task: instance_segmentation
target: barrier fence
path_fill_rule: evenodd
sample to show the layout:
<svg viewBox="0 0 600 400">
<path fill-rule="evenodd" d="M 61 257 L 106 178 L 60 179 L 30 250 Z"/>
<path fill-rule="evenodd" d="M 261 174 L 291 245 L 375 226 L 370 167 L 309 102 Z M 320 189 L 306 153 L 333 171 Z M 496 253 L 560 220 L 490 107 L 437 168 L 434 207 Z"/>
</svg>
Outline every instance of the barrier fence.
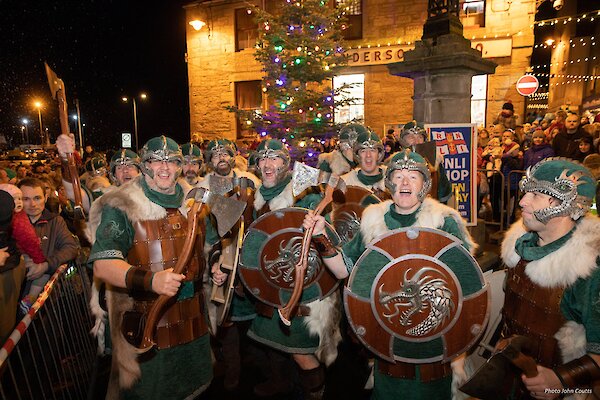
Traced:
<svg viewBox="0 0 600 400">
<path fill-rule="evenodd" d="M 94 364 L 96 344 L 89 333 L 92 324 L 92 319 L 88 305 L 90 294 L 90 280 L 84 267 L 73 264 L 63 264 L 57 269 L 32 307 L 17 325 L 14 331 L 0 350 L 0 399 L 81 399 L 86 398 Z"/>
</svg>

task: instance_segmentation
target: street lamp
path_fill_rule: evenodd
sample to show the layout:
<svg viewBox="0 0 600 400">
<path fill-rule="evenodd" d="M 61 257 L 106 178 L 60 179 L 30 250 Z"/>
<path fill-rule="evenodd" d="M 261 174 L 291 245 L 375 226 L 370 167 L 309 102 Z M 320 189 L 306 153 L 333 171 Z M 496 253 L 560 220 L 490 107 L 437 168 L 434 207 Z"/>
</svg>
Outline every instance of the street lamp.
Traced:
<svg viewBox="0 0 600 400">
<path fill-rule="evenodd" d="M 137 105 L 135 97 L 131 97 L 133 108 L 134 131 L 136 148 L 136 152 L 140 151 L 139 150 L 138 137 L 138 128 L 137 109 Z M 141 92 L 140 97 L 143 101 L 147 99 L 147 94 Z M 129 99 L 127 96 L 123 96 L 122 99 L 123 102 L 127 103 Z"/>
<path fill-rule="evenodd" d="M 44 142 L 44 133 L 42 124 L 42 120 L 41 109 L 43 105 L 40 101 L 35 101 L 34 104 L 38 111 L 39 120 L 40 130 L 41 143 L 43 146 Z"/>
</svg>

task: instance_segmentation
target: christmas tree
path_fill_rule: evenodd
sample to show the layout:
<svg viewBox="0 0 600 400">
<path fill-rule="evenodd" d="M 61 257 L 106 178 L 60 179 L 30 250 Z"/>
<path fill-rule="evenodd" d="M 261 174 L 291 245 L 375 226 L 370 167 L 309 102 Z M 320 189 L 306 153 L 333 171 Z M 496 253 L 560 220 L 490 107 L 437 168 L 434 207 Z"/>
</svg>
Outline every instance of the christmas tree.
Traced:
<svg viewBox="0 0 600 400">
<path fill-rule="evenodd" d="M 332 8 L 327 0 L 284 0 L 273 14 L 259 8 L 253 9 L 258 23 L 259 37 L 256 47 L 255 57 L 262 65 L 265 74 L 262 81 L 262 91 L 267 94 L 270 106 L 266 112 L 246 111 L 230 107 L 240 118 L 242 123 L 264 136 L 268 135 L 280 139 L 290 146 L 291 153 L 296 159 L 316 157 L 315 151 L 310 150 L 312 142 L 319 141 L 323 142 L 337 132 L 333 118 L 334 107 L 352 103 L 351 99 L 345 94 L 349 86 L 342 86 L 334 91 L 332 87 L 332 79 L 345 64 L 347 60 L 343 53 L 342 42 L 342 35 L 346 22 L 344 16 L 346 8 L 338 7 Z"/>
</svg>

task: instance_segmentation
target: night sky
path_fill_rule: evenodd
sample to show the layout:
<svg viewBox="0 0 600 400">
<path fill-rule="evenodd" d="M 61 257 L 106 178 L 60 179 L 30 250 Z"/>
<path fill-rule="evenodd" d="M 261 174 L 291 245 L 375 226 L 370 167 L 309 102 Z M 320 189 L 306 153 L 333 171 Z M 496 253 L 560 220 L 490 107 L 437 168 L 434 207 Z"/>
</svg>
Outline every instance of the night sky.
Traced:
<svg viewBox="0 0 600 400">
<path fill-rule="evenodd" d="M 65 83 L 70 116 L 75 113 L 74 98 L 79 99 L 84 132 L 84 141 L 102 149 L 120 147 L 120 132 L 133 132 L 133 112 L 131 103 L 123 103 L 120 97 L 148 93 L 148 100 L 138 100 L 138 127 L 140 148 L 147 139 L 162 134 L 170 135 L 181 143 L 189 140 L 189 106 L 185 57 L 185 13 L 182 6 L 190 1 L 170 0 L 157 1 L 105 0 L 85 0 L 78 2 L 42 0 L 0 0 L 0 133 L 17 145 L 21 143 L 21 118 L 29 118 L 29 135 L 39 142 L 39 127 L 37 111 L 33 106 L 34 99 L 40 99 L 44 104 L 42 115 L 44 127 L 48 126 L 53 141 L 59 131 L 57 103 L 51 98 L 43 63 L 47 62 Z M 70 119 L 72 132 L 76 130 L 75 122 Z"/>
</svg>

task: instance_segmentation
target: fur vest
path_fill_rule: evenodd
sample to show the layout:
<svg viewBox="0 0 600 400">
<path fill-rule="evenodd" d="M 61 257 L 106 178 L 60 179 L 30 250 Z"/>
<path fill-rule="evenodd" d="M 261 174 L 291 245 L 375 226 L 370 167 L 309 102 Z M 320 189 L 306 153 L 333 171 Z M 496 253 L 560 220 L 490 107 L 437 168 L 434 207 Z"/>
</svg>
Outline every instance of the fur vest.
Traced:
<svg viewBox="0 0 600 400">
<path fill-rule="evenodd" d="M 341 176 L 341 178 L 347 186 L 356 186 L 364 188 L 368 190 L 376 189 L 382 191 L 386 191 L 385 184 L 385 180 L 386 166 L 379 166 L 382 170 L 383 174 L 383 178 L 372 186 L 368 186 L 362 183 L 358 178 L 358 172 L 360 171 L 360 167 L 352 170 L 349 172 Z"/>
<path fill-rule="evenodd" d="M 323 162 L 327 162 L 331 170 L 333 175 L 340 176 L 349 172 L 352 168 L 352 167 L 345 158 L 342 153 L 338 150 L 334 150 L 329 153 L 321 153 L 318 158 L 318 165 L 320 166 Z"/>
<path fill-rule="evenodd" d="M 598 268 L 597 260 L 600 255 L 600 249 L 598 245 L 600 241 L 600 222 L 595 216 L 586 216 L 579 222 L 572 236 L 562 247 L 540 259 L 529 262 L 525 269 L 525 273 L 533 282 L 542 287 L 568 287 L 574 283 L 580 278 L 587 278 Z M 584 326 L 573 321 L 567 321 L 563 327 L 553 336 L 558 340 L 563 362 L 568 362 L 585 354 L 586 343 L 585 330 Z M 520 256 L 516 253 L 515 248 L 516 241 L 527 232 L 521 219 L 513 224 L 506 234 L 501 247 L 501 258 L 509 268 L 514 268 L 520 260 Z M 573 258 L 576 253 L 578 262 L 573 263 Z"/>
<path fill-rule="evenodd" d="M 121 333 L 121 323 L 124 312 L 133 309 L 133 299 L 124 291 L 106 283 L 106 297 L 113 350 L 111 371 L 107 399 L 119 399 L 119 389 L 130 388 L 141 376 L 141 370 L 138 362 L 136 349 L 125 340 Z M 99 197 L 92 205 L 89 215 L 89 221 L 86 228 L 86 235 L 91 243 L 95 243 L 96 231 L 101 221 L 103 208 L 107 206 L 119 209 L 125 213 L 132 224 L 144 220 L 156 220 L 166 217 L 166 209 L 152 202 L 146 197 L 138 179 L 144 179 L 143 174 L 139 177 Z M 100 319 L 105 314 L 98 304 L 97 290 L 99 282 L 95 279 L 93 294 L 90 303 L 93 313 L 96 317 L 96 323 L 91 332 L 103 335 L 104 328 Z M 183 206 L 179 209 L 185 216 L 188 210 Z M 188 189 L 184 186 L 184 192 Z"/>
<path fill-rule="evenodd" d="M 341 304 L 339 292 L 337 291 L 326 298 L 309 303 L 310 310 L 310 315 L 304 319 L 311 335 L 318 335 L 320 339 L 319 346 L 316 352 L 317 358 L 326 365 L 330 365 L 337 357 L 337 346 L 342 339 L 339 326 L 341 318 Z M 268 202 L 271 211 L 290 207 L 294 206 L 295 200 L 292 190 L 292 185 L 293 181 L 290 182 L 279 195 L 275 197 Z M 267 203 L 258 189 L 255 193 L 254 208 L 259 210 Z"/>
<path fill-rule="evenodd" d="M 466 246 L 473 255 L 477 245 L 476 245 L 467 229 L 464 221 L 457 211 L 445 205 L 430 197 L 424 199 L 417 216 L 416 221 L 413 226 L 427 228 L 440 229 L 444 224 L 444 218 L 449 217 L 454 219 L 464 237 L 465 248 Z M 386 201 L 368 206 L 364 211 L 361 220 L 361 225 L 360 230 L 365 244 L 369 243 L 377 237 L 390 231 L 385 222 L 384 215 L 388 213 L 393 200 Z"/>
</svg>

